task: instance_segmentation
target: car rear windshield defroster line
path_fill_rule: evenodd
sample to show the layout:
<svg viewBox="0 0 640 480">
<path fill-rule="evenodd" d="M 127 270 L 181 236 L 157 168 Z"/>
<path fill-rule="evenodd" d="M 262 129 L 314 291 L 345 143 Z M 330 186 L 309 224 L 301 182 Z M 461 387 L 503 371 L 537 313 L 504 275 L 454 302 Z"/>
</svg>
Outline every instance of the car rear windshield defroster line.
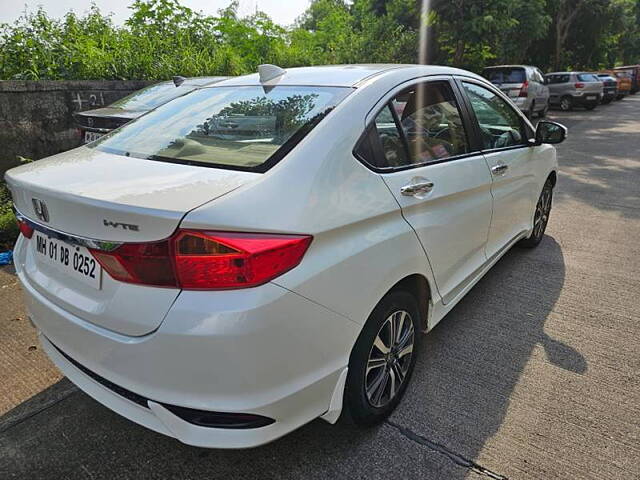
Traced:
<svg viewBox="0 0 640 480">
<path fill-rule="evenodd" d="M 170 102 L 90 145 L 98 150 L 120 155 L 166 162 L 257 172 L 265 172 L 280 160 L 318 124 L 353 89 L 342 87 L 291 86 L 270 87 L 253 86 L 243 87 L 226 87 L 220 86 L 198 90 Z"/>
</svg>

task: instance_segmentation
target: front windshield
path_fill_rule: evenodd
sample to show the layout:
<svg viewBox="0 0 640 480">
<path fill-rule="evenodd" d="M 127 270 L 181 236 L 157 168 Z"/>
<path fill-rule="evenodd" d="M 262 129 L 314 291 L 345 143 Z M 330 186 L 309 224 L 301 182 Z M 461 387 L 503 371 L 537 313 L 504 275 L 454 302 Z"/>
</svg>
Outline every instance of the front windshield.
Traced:
<svg viewBox="0 0 640 480">
<path fill-rule="evenodd" d="M 271 165 L 266 163 L 283 146 L 290 147 L 301 138 L 333 107 L 350 92 L 350 88 L 285 86 L 269 87 L 253 86 L 235 87 L 223 86 L 200 89 L 164 105 L 115 132 L 92 144 L 91 148 L 122 155 L 155 160 L 253 170 L 264 170 Z"/>
<path fill-rule="evenodd" d="M 198 87 L 195 85 L 187 85 L 183 84 L 178 87 L 175 86 L 173 82 L 164 82 L 158 84 L 152 85 L 135 92 L 111 104 L 110 107 L 119 108 L 124 110 L 141 111 L 147 111 L 187 93 Z"/>
</svg>

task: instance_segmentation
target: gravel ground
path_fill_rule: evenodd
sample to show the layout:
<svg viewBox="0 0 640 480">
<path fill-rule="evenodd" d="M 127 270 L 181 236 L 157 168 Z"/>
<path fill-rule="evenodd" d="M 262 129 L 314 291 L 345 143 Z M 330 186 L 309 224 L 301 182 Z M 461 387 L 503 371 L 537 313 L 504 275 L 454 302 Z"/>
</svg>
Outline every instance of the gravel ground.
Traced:
<svg viewBox="0 0 640 480">
<path fill-rule="evenodd" d="M 189 447 L 126 421 L 77 390 L 59 375 L 39 350 L 20 303 L 19 288 L 10 269 L 0 269 L 0 405 L 0 478 L 86 478 L 90 479 L 187 478 L 316 478 L 525 479 L 576 478 L 640 479 L 640 342 L 637 335 L 640 313 L 640 103 L 639 95 L 587 112 L 552 113 L 552 117 L 570 127 L 570 138 L 559 147 L 560 171 L 550 223 L 543 243 L 533 251 L 515 249 L 507 254 L 423 342 L 413 381 L 400 407 L 384 425 L 368 430 L 316 421 L 267 446 L 245 451 L 215 451 Z"/>
</svg>

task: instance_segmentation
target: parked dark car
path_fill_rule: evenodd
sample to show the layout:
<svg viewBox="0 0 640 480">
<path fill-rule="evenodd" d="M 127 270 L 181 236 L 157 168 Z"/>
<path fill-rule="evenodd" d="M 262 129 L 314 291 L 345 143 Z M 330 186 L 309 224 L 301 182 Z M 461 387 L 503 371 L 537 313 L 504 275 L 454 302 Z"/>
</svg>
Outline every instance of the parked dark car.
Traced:
<svg viewBox="0 0 640 480">
<path fill-rule="evenodd" d="M 616 100 L 622 100 L 625 96 L 630 95 L 632 86 L 631 73 L 626 71 L 614 70 L 602 70 L 601 73 L 603 74 L 607 73 L 615 77 L 618 83 L 617 88 L 617 93 Z"/>
<path fill-rule="evenodd" d="M 603 84 L 603 95 L 601 101 L 602 104 L 607 104 L 617 98 L 618 94 L 618 80 L 613 74 L 607 73 L 595 73 L 595 74 Z"/>
<path fill-rule="evenodd" d="M 106 107 L 75 113 L 73 115 L 81 134 L 82 143 L 92 142 L 112 130 L 121 126 L 151 110 L 178 97 L 190 92 L 200 87 L 216 83 L 230 77 L 197 77 L 191 78 L 176 77 L 171 81 L 161 82 L 141 89 L 121 99 Z"/>
</svg>

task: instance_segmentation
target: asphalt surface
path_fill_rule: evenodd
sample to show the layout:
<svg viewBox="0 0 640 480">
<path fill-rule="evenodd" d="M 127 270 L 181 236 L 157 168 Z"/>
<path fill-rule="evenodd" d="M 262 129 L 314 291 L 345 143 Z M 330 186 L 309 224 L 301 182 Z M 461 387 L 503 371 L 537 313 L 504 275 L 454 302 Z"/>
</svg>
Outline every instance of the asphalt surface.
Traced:
<svg viewBox="0 0 640 480">
<path fill-rule="evenodd" d="M 34 332 L 25 319 L 15 278 L 8 267 L 0 271 L 0 379 L 0 478 L 58 479 L 65 478 L 109 479 L 170 478 L 288 478 L 551 479 L 640 479 L 640 280 L 640 94 L 595 110 L 550 114 L 570 128 L 570 138 L 559 147 L 560 172 L 547 236 L 536 250 L 512 249 L 422 343 L 413 381 L 397 410 L 385 424 L 366 431 L 344 423 L 332 426 L 318 420 L 267 446 L 245 451 L 204 450 L 190 447 L 135 425 L 104 408 L 61 378 L 36 346 Z"/>
</svg>

